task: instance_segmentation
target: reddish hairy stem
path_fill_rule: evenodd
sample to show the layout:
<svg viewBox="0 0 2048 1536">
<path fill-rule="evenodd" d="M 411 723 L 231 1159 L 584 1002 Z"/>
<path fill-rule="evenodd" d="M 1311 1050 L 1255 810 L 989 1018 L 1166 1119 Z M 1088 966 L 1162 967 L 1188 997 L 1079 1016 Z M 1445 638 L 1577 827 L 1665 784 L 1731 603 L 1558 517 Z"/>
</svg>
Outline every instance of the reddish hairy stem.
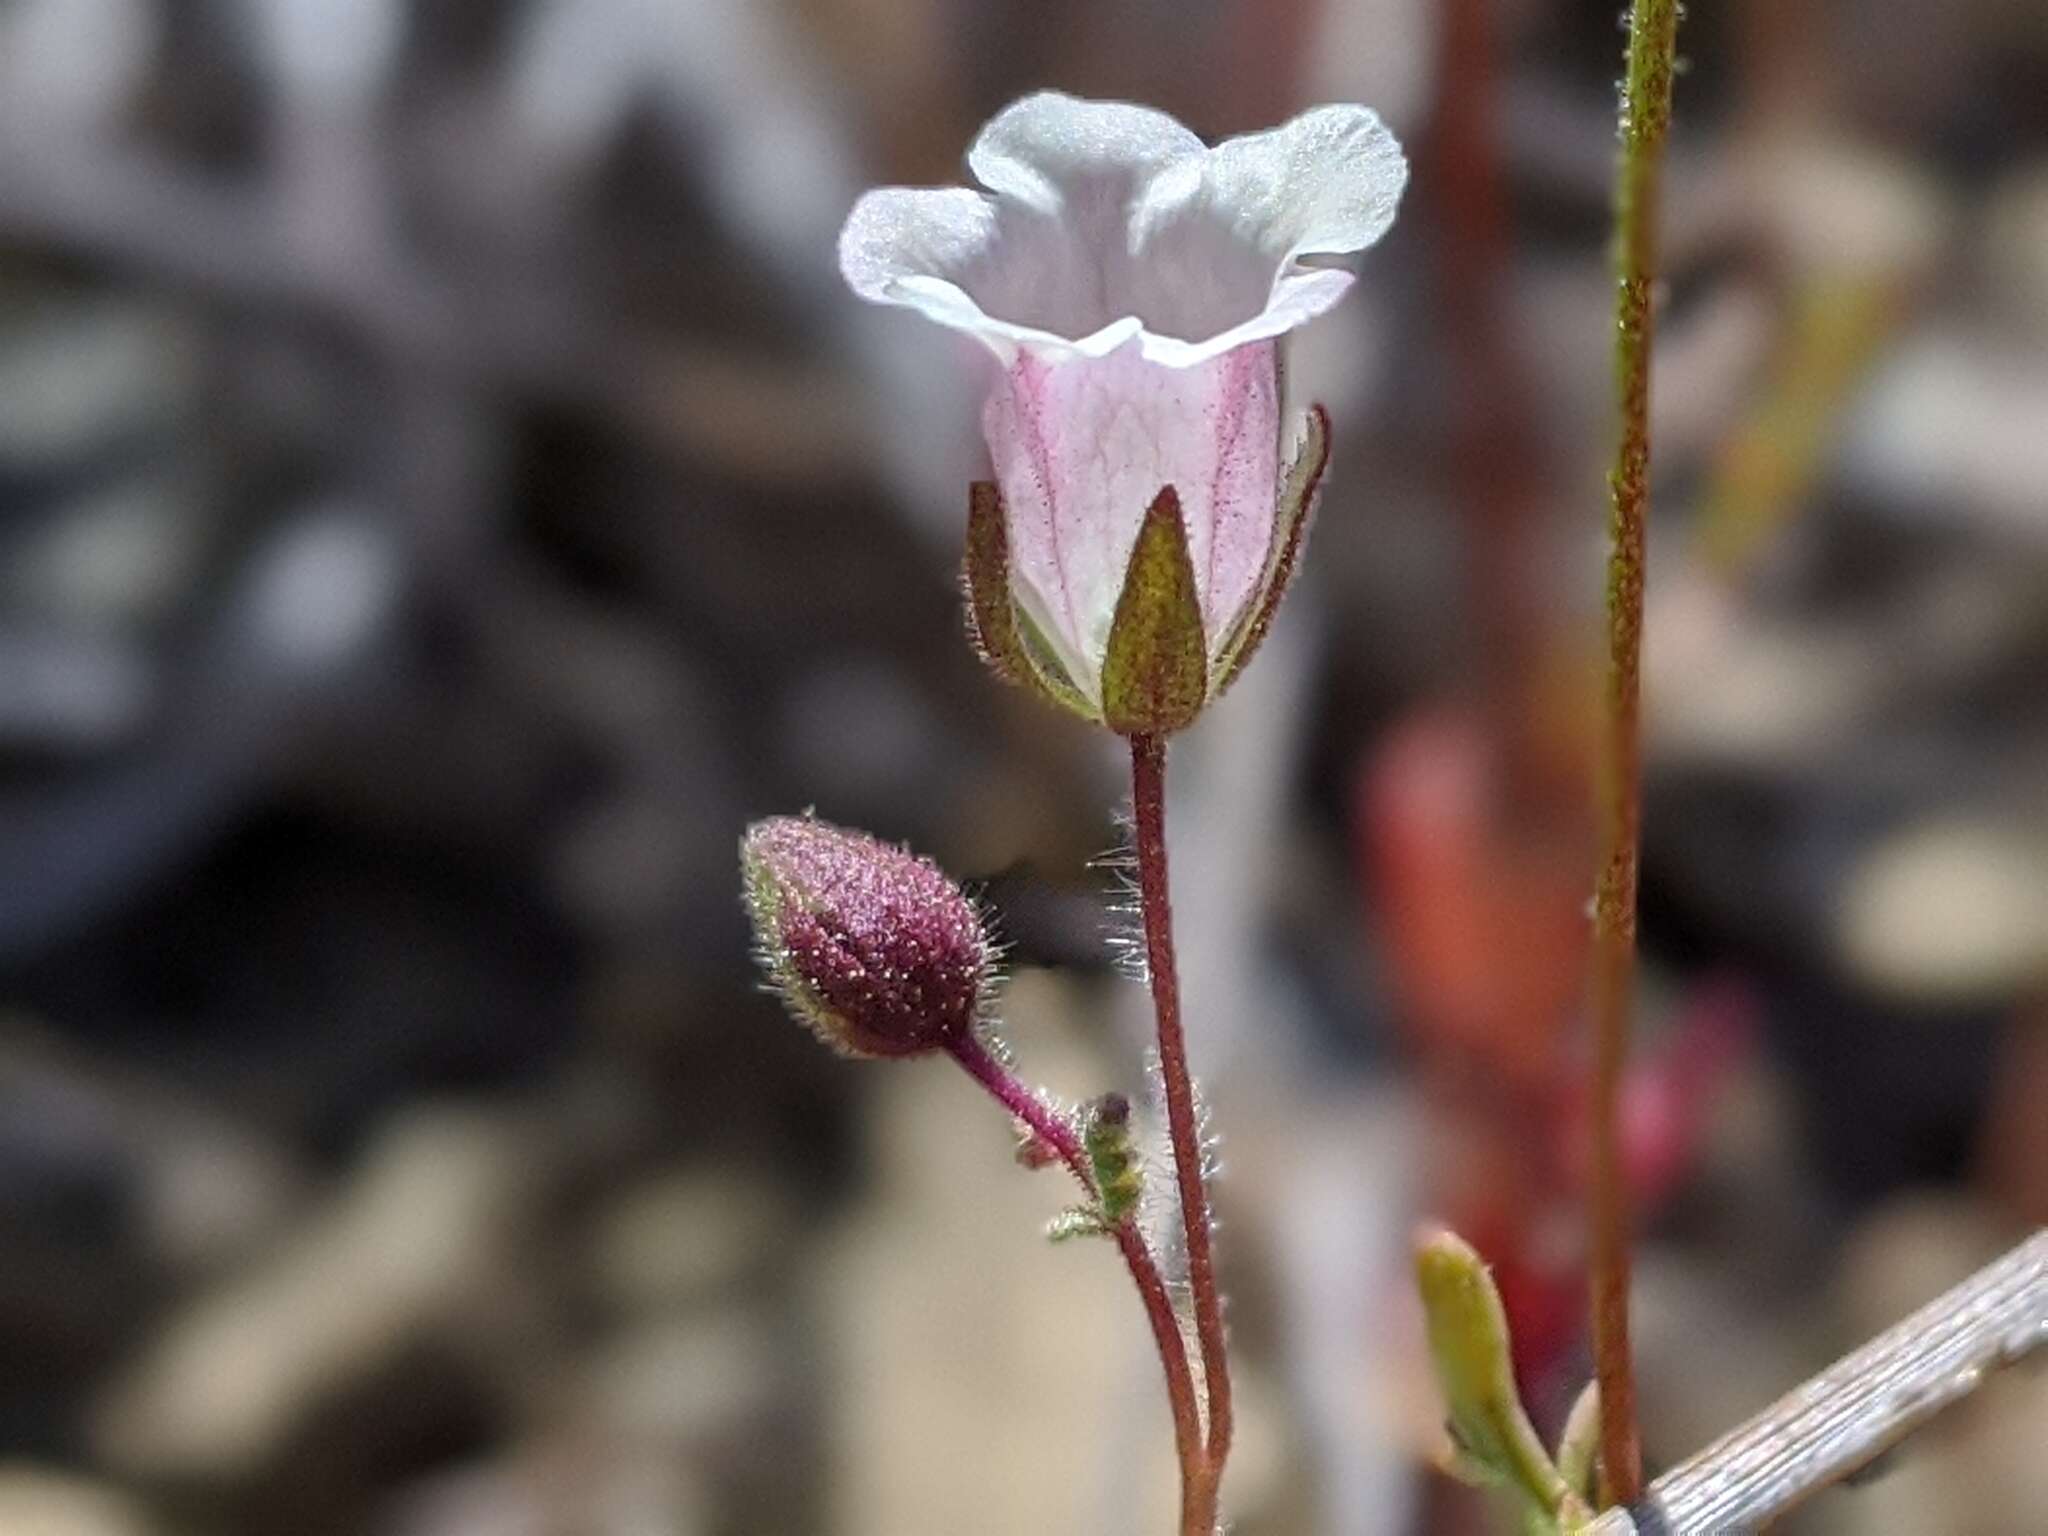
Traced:
<svg viewBox="0 0 2048 1536">
<path fill-rule="evenodd" d="M 1183 1536 L 1213 1536 L 1215 1496 L 1202 1442 L 1200 1409 L 1180 1325 L 1155 1259 L 1132 1218 L 1125 1219 L 1113 1234 L 1143 1303 L 1163 1366 L 1173 1419 L 1182 1491 Z M 1012 1115 L 1055 1152 L 1089 1194 L 1096 1194 L 1090 1164 L 1073 1126 L 1013 1075 L 979 1038 L 969 1035 L 958 1037 L 946 1048 L 963 1069 Z"/>
<path fill-rule="evenodd" d="M 1604 1502 L 1630 1504 L 1641 1495 L 1642 1473 L 1629 1328 L 1630 1200 L 1620 1146 L 1620 1097 L 1630 1037 L 1640 830 L 1639 676 L 1650 463 L 1649 404 L 1662 154 L 1670 116 L 1679 0 L 1632 0 L 1617 198 L 1617 326 L 1615 367 L 1621 422 L 1611 487 L 1606 605 L 1608 652 L 1603 741 L 1600 870 L 1595 902 L 1593 1144 L 1590 1222 L 1593 1350 L 1601 1403 L 1600 1481 Z"/>
<path fill-rule="evenodd" d="M 1181 1017 L 1171 915 L 1164 822 L 1165 740 L 1141 733 L 1131 737 L 1135 840 L 1149 982 L 1155 1008 L 1160 1065 L 1187 1251 L 1196 1330 L 1201 1352 L 1208 1412 L 1208 1459 L 1212 1485 L 1219 1485 L 1232 1438 L 1233 1417 L 1221 1299 L 1215 1273 L 1207 1192 L 1202 1175 L 1203 1152 Z"/>
<path fill-rule="evenodd" d="M 1601 1396 L 1600 1478 L 1603 1504 L 1631 1503 L 1640 1493 L 1642 1477 L 1630 1329 L 1631 1203 L 1620 1145 L 1619 1103 L 1626 1062 L 1634 962 L 1633 915 L 1635 872 L 1632 847 L 1613 856 L 1602 870 L 1598 907 L 1627 916 L 1599 922 L 1592 1003 L 1597 1031 L 1593 1103 L 1593 1146 L 1590 1227 L 1591 1310 L 1595 1373 Z"/>
</svg>

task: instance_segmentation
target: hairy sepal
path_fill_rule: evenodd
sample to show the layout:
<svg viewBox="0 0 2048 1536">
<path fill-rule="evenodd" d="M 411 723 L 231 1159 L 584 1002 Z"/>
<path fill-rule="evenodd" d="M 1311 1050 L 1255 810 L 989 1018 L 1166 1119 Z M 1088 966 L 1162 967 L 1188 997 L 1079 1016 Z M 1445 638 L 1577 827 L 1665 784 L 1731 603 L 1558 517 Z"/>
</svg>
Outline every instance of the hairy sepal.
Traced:
<svg viewBox="0 0 2048 1536">
<path fill-rule="evenodd" d="M 1162 735 L 1184 728 L 1199 714 L 1208 696 L 1208 656 L 1197 588 L 1178 492 L 1169 485 L 1160 491 L 1147 511 L 1134 546 L 1109 633 L 1102 673 L 1103 720 L 1112 729 L 1124 735 Z"/>
<path fill-rule="evenodd" d="M 1062 665 L 1049 641 L 1017 604 L 1012 590 L 1006 515 L 999 487 L 994 482 L 978 481 L 971 485 L 963 576 L 966 622 L 970 640 L 983 661 L 1003 680 L 1034 691 L 1055 705 L 1091 720 L 1100 719 L 1099 713 Z"/>
</svg>

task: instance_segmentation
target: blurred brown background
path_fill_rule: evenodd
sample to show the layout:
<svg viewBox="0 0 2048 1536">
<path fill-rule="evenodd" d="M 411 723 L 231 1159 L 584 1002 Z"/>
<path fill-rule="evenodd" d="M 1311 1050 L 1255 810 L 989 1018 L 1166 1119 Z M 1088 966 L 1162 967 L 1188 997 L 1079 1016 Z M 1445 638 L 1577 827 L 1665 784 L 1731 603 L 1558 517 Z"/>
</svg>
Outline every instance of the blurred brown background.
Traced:
<svg viewBox="0 0 2048 1536">
<path fill-rule="evenodd" d="M 1290 386 L 1333 409 L 1339 454 L 1301 589 L 1249 679 L 1176 752 L 1175 871 L 1194 1051 L 1225 1136 L 1219 1201 L 1246 1420 L 1228 1494 L 1241 1536 L 1488 1531 L 1489 1514 L 1426 1470 L 1437 1433 L 1403 1274 L 1411 1223 L 1446 1216 L 1498 1264 L 1532 1402 L 1554 1420 L 1581 1379 L 1577 1097 L 1610 300 L 1604 256 L 1620 45 L 1610 0 L 0 0 L 0 1532 L 26 1536 L 1115 1536 L 1163 1529 L 1171 1466 L 1155 1361 L 1111 1256 L 1037 1235 L 1068 1193 L 1013 1166 L 1002 1122 L 944 1067 L 838 1063 L 753 990 L 733 850 L 749 817 L 805 807 L 913 844 L 984 887 L 1014 947 L 1010 1031 L 1030 1074 L 1069 1094 L 1135 1082 L 1145 1007 L 1103 946 L 1119 765 L 1102 742 L 983 676 L 961 639 L 953 574 L 976 443 L 970 361 L 937 331 L 856 305 L 833 269 L 838 221 L 871 182 L 952 182 L 976 125 L 1035 85 L 1155 102 L 1215 138 L 1336 98 L 1380 109 L 1414 158 L 1408 203 L 1350 302 L 1295 346 Z M 1639 1325 L 1649 1454 L 1668 1464 L 2048 1217 L 2048 11 L 2033 0 L 1731 0 L 1692 7 L 1670 173 L 1650 634 L 1643 1042 L 1630 1130 L 1644 1213 Z M 1828 1494 L 1797 1525 L 1823 1535 L 2048 1531 L 2048 1376 L 2003 1381 L 1871 1487 Z"/>
</svg>

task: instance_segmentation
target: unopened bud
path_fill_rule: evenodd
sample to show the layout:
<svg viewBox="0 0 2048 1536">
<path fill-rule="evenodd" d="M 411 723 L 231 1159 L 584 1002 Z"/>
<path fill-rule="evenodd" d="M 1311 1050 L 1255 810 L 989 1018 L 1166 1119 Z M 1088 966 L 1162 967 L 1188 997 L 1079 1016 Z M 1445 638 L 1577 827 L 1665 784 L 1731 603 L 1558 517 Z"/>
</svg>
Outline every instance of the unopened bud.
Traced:
<svg viewBox="0 0 2048 1536">
<path fill-rule="evenodd" d="M 975 905 L 936 865 L 900 847 L 808 817 L 777 817 L 751 826 L 740 848 L 745 892 L 762 964 L 795 1015 L 829 1045 L 853 1057 L 899 1057 L 935 1050 L 970 1033 L 981 1013 L 992 974 L 993 950 Z"/>
</svg>

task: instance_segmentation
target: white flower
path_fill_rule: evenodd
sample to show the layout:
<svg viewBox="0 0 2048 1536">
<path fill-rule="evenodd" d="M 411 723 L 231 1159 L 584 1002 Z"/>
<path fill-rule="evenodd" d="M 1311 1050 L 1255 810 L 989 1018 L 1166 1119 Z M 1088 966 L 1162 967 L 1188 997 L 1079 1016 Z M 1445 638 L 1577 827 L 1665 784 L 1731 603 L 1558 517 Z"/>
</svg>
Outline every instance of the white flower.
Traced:
<svg viewBox="0 0 2048 1536">
<path fill-rule="evenodd" d="M 1140 528 L 1162 489 L 1175 491 L 1214 686 L 1229 680 L 1218 665 L 1263 595 L 1288 518 L 1280 488 L 1278 338 L 1334 306 L 1355 279 L 1338 260 L 1373 244 L 1391 223 L 1407 174 L 1398 144 L 1370 110 L 1352 106 L 1316 107 L 1279 128 L 1209 147 L 1169 116 L 1141 106 L 1084 101 L 1048 91 L 1014 103 L 985 127 L 968 154 L 969 169 L 986 190 L 879 188 L 855 204 L 838 249 L 845 278 L 863 299 L 908 307 L 984 342 L 1003 368 L 982 415 L 1005 512 L 1010 593 L 1031 634 L 1089 709 L 1100 715 L 1104 656 Z"/>
</svg>

